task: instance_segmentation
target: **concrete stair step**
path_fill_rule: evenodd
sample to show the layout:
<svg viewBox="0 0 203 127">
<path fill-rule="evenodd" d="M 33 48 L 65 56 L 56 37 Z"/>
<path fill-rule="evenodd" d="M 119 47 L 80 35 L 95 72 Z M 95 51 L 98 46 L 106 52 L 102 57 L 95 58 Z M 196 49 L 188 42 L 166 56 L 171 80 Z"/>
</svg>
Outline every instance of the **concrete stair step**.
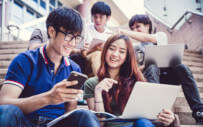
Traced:
<svg viewBox="0 0 203 127">
<path fill-rule="evenodd" d="M 185 97 L 182 91 L 180 91 L 180 94 L 179 92 L 178 97 Z M 203 98 L 203 93 L 200 93 L 200 96 L 202 100 Z"/>
<path fill-rule="evenodd" d="M 203 127 L 203 123 L 196 123 L 195 119 L 192 117 L 192 112 L 189 107 L 174 107 L 174 113 L 178 115 L 180 120 L 181 125 L 195 126 L 199 127 L 199 126 Z"/>
<path fill-rule="evenodd" d="M 187 113 L 192 113 L 192 110 L 187 106 L 174 106 L 173 109 L 174 112 L 178 112 Z"/>
<path fill-rule="evenodd" d="M 0 69 L 0 75 L 5 74 L 6 74 L 6 73 L 8 69 L 7 68 L 5 69 Z"/>
<path fill-rule="evenodd" d="M 203 74 L 203 68 L 197 67 L 189 67 L 193 74 L 193 75 L 196 74 Z"/>
<path fill-rule="evenodd" d="M 0 49 L 27 49 L 28 47 L 28 43 L 24 43 L 20 44 L 10 44 L 4 45 L 0 45 Z"/>
<path fill-rule="evenodd" d="M 4 79 L 0 79 L 0 85 L 3 85 Z"/>
<path fill-rule="evenodd" d="M 195 120 L 192 116 L 192 115 L 191 111 L 190 113 L 184 112 L 173 112 L 179 116 L 179 118 L 181 125 L 196 125 L 196 121 Z M 180 109 L 182 110 L 181 107 Z"/>
<path fill-rule="evenodd" d="M 11 61 L 0 61 L 0 68 L 8 68 L 9 64 L 10 66 Z"/>
<path fill-rule="evenodd" d="M 192 53 L 184 52 L 184 56 L 190 56 L 199 58 L 203 58 L 203 55 L 201 54 Z"/>
<path fill-rule="evenodd" d="M 5 79 L 5 76 L 7 72 L 7 69 L 0 69 L 0 79 Z"/>
<path fill-rule="evenodd" d="M 0 54 L 18 54 L 26 51 L 26 49 L 1 49 L 0 52 Z"/>
<path fill-rule="evenodd" d="M 175 101 L 174 106 L 183 107 L 189 107 L 189 105 L 185 97 L 177 97 Z M 201 97 L 201 101 L 203 101 L 203 97 Z"/>
<path fill-rule="evenodd" d="M 201 74 L 193 74 L 194 77 L 197 82 L 203 82 L 203 75 Z"/>
<path fill-rule="evenodd" d="M 203 88 L 203 82 L 197 82 L 197 84 L 199 88 Z M 203 93 L 203 92 L 202 91 L 202 93 Z"/>
<path fill-rule="evenodd" d="M 5 42 L 1 42 L 0 45 L 4 45 L 17 44 L 29 44 L 29 41 L 7 41 Z"/>
<path fill-rule="evenodd" d="M 3 60 L 8 61 L 12 61 L 14 57 L 15 58 L 18 54 L 0 54 L 0 61 L 5 61 Z"/>
<path fill-rule="evenodd" d="M 191 53 L 200 54 L 200 51 L 191 50 L 185 49 L 184 52 Z"/>
<path fill-rule="evenodd" d="M 199 67 L 203 68 L 203 62 L 199 62 L 187 61 L 183 61 L 183 64 L 188 65 L 190 67 Z"/>
<path fill-rule="evenodd" d="M 185 97 L 183 92 L 180 92 L 177 97 L 175 101 L 174 106 L 178 106 L 183 107 L 181 106 L 188 107 L 189 107 L 188 103 Z M 203 102 L 203 93 L 202 92 L 198 93 L 200 94 L 201 101 Z"/>
<path fill-rule="evenodd" d="M 183 61 L 190 61 L 199 62 L 203 62 L 203 58 L 199 58 L 190 56 L 183 56 Z"/>
</svg>

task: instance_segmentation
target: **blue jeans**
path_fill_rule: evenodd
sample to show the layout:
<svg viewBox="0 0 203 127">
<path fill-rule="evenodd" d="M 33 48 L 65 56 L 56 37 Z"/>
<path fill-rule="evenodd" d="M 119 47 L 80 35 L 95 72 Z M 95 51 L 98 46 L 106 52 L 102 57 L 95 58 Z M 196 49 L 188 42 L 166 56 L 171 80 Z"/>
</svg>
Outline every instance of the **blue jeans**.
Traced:
<svg viewBox="0 0 203 127">
<path fill-rule="evenodd" d="M 159 68 L 155 65 L 149 65 L 149 66 L 145 68 L 143 73 L 148 81 L 148 82 L 157 83 L 172 84 L 177 85 L 181 84 L 182 86 L 183 91 L 187 101 L 192 111 L 195 112 L 203 109 L 203 104 L 201 101 L 198 88 L 195 80 L 190 70 L 187 66 L 183 64 L 180 64 L 173 67 L 167 68 L 163 68 L 159 70 Z M 160 75 L 160 80 L 159 77 L 159 73 Z"/>
<path fill-rule="evenodd" d="M 0 105 L 0 127 L 40 127 L 38 126 L 42 127 L 45 126 L 47 122 L 50 122 L 44 120 L 45 122 L 39 125 L 35 124 L 31 122 L 27 119 L 25 118 L 23 113 L 17 106 L 13 105 Z M 71 114 L 71 115 L 55 124 L 53 127 L 59 127 L 57 126 L 64 127 L 68 125 L 68 127 L 101 127 L 97 118 L 91 111 L 80 109 Z"/>
<path fill-rule="evenodd" d="M 134 123 L 133 127 L 135 126 L 136 127 L 155 127 L 155 126 L 150 120 L 142 118 L 143 119 L 139 119 Z"/>
</svg>

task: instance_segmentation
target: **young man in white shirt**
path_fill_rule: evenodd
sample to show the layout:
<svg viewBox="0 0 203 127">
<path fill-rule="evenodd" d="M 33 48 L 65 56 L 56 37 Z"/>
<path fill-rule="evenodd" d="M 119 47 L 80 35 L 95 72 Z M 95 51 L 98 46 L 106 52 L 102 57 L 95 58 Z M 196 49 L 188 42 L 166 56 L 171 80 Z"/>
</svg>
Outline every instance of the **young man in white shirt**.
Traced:
<svg viewBox="0 0 203 127">
<path fill-rule="evenodd" d="M 90 76 L 96 75 L 96 74 L 101 62 L 100 63 L 101 52 L 102 46 L 105 41 L 112 35 L 108 33 L 112 32 L 106 27 L 106 24 L 109 19 L 110 19 L 111 15 L 111 10 L 110 6 L 103 2 L 99 1 L 100 2 L 97 2 L 92 6 L 91 11 L 92 19 L 93 23 L 89 24 L 86 25 L 86 37 L 84 46 L 88 47 L 88 50 L 84 51 L 82 55 L 74 55 L 70 57 L 73 60 L 78 64 L 79 64 L 82 70 L 82 72 L 84 72 Z M 94 38 L 99 39 L 104 41 L 91 48 L 90 50 L 89 46 L 91 45 L 92 41 Z"/>
</svg>

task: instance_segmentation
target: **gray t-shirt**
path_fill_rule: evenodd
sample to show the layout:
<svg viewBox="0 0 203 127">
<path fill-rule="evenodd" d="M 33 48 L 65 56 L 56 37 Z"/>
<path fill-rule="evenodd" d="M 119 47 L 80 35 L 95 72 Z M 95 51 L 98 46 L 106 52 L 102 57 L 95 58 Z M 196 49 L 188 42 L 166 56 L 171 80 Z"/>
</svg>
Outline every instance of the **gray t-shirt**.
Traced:
<svg viewBox="0 0 203 127">
<path fill-rule="evenodd" d="M 32 34 L 30 39 L 29 44 L 36 43 L 40 43 L 38 44 L 44 43 L 48 41 L 48 37 L 47 32 L 39 29 L 35 29 Z"/>
</svg>

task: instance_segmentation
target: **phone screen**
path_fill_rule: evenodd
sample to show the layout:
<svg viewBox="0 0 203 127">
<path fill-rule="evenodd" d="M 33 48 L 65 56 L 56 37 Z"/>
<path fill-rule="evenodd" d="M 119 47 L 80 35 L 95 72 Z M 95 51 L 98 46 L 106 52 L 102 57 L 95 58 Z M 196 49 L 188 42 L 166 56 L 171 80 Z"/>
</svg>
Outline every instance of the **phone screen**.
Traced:
<svg viewBox="0 0 203 127">
<path fill-rule="evenodd" d="M 84 83 L 87 79 L 88 78 L 87 75 L 79 73 L 79 72 L 72 71 L 70 75 L 67 80 L 67 81 L 71 81 L 76 80 L 78 81 L 78 84 L 72 86 L 68 86 L 67 88 L 80 89 L 81 89 Z"/>
</svg>

